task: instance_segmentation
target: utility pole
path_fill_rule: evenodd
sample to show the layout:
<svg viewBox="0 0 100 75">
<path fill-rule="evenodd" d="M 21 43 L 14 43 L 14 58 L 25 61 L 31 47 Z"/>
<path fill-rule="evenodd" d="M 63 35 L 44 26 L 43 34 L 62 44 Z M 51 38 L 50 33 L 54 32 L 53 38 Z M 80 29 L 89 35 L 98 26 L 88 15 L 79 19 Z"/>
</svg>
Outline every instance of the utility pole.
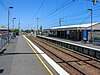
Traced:
<svg viewBox="0 0 100 75">
<path fill-rule="evenodd" d="M 14 20 L 17 18 L 13 18 L 13 31 L 14 29 Z"/>
<path fill-rule="evenodd" d="M 18 27 L 19 33 L 20 35 L 20 17 L 19 19 Z"/>
<path fill-rule="evenodd" d="M 61 18 L 59 18 L 59 26 L 61 26 Z"/>
<path fill-rule="evenodd" d="M 20 30 L 20 19 L 19 17 L 18 29 Z"/>
<path fill-rule="evenodd" d="M 61 26 L 61 22 L 63 22 L 63 18 L 59 18 L 59 26 Z"/>
<path fill-rule="evenodd" d="M 39 18 L 35 18 L 37 19 L 37 35 L 38 33 L 38 22 Z"/>
<path fill-rule="evenodd" d="M 30 33 L 30 28 L 28 23 L 28 33 Z"/>
</svg>

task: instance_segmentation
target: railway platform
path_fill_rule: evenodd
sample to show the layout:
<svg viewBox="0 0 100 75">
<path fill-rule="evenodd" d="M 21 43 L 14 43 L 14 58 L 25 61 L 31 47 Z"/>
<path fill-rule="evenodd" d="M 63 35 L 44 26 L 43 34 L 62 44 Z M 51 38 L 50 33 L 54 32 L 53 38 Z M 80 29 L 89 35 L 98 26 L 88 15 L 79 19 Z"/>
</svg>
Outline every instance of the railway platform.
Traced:
<svg viewBox="0 0 100 75">
<path fill-rule="evenodd" d="M 14 39 L 10 41 L 10 44 L 6 45 L 2 51 L 0 55 L 0 75 L 59 75 L 57 71 L 52 67 L 51 68 L 51 64 L 50 66 L 47 61 L 42 57 L 40 56 L 44 53 L 40 53 L 36 52 L 36 53 L 31 50 L 33 49 L 32 46 L 27 42 L 26 41 L 21 35 L 19 36 L 18 36 Z"/>
<path fill-rule="evenodd" d="M 90 56 L 95 58 L 100 59 L 100 46 L 98 46 L 91 44 L 88 43 L 86 44 L 83 43 L 78 41 L 73 41 L 65 39 L 58 38 L 54 37 L 49 37 L 45 36 L 37 35 L 37 37 L 50 41 L 50 42 L 58 44 L 67 48 L 70 49 L 77 51 Z"/>
<path fill-rule="evenodd" d="M 80 41 L 74 41 L 61 38 L 53 37 L 48 37 L 39 35 L 37 36 L 48 38 L 49 40 L 49 38 L 61 41 L 64 41 L 68 43 L 75 44 L 86 47 L 92 47 L 90 48 L 100 49 L 100 46 L 94 45 L 90 43 L 86 43 L 86 44 Z"/>
</svg>

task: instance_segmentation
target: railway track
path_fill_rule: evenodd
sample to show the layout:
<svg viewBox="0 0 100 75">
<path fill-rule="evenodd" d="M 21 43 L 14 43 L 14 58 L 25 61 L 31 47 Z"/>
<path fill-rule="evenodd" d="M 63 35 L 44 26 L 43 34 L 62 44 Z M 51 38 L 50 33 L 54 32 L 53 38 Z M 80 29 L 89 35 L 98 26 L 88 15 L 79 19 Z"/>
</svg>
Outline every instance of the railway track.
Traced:
<svg viewBox="0 0 100 75">
<path fill-rule="evenodd" d="M 84 61 L 82 58 L 78 58 L 78 57 L 66 52 L 61 49 L 59 49 L 59 48 L 54 46 L 54 45 L 49 44 L 48 42 L 44 42 L 45 40 L 36 39 L 39 41 L 45 44 L 47 44 L 47 45 L 52 47 L 62 52 L 75 58 L 79 60 L 80 61 L 82 61 L 96 68 L 100 70 L 100 65 L 99 67 L 94 64 L 94 65 L 87 62 L 85 61 L 95 61 L 99 63 L 100 63 L 100 61 L 95 60 L 91 58 L 84 55 L 85 56 L 81 55 L 80 56 L 87 58 L 89 59 Z M 78 55 L 79 55 L 79 54 L 78 53 Z"/>
<path fill-rule="evenodd" d="M 82 55 L 82 57 L 79 53 L 79 55 L 72 52 L 56 46 L 56 45 L 50 43 L 46 41 L 42 40 L 38 38 L 27 37 L 34 43 L 42 50 L 56 62 L 61 66 L 63 67 L 61 68 L 63 68 L 72 75 L 99 75 L 100 73 L 100 62 L 93 60 L 90 58 Z M 93 64 L 94 63 L 96 64 Z"/>
</svg>

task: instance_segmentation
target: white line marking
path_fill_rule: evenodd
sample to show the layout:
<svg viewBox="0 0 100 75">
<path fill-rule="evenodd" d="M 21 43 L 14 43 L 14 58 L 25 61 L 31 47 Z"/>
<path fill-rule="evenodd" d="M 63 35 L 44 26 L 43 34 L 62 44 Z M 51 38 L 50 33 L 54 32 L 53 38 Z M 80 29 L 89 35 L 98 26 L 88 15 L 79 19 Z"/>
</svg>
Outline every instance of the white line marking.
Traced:
<svg viewBox="0 0 100 75">
<path fill-rule="evenodd" d="M 43 53 L 45 54 L 41 54 L 41 55 L 53 68 L 61 75 L 69 75 L 67 72 L 56 63 L 48 56 L 46 54 L 42 51 L 34 44 L 24 35 L 23 36 L 27 39 L 25 40 L 29 40 L 28 41 L 39 53 Z"/>
</svg>

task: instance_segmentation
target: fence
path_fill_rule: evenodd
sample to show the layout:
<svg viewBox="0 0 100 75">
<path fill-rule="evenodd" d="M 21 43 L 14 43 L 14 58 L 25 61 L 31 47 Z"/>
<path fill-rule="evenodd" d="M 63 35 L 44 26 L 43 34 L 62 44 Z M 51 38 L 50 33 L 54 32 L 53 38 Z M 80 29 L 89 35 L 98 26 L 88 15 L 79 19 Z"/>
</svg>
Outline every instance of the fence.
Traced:
<svg viewBox="0 0 100 75">
<path fill-rule="evenodd" d="M 0 37 L 0 50 L 7 44 L 8 40 L 8 34 L 6 32 L 5 34 L 1 34 Z M 9 39 L 10 41 L 13 36 L 12 33 L 9 33 Z"/>
</svg>

